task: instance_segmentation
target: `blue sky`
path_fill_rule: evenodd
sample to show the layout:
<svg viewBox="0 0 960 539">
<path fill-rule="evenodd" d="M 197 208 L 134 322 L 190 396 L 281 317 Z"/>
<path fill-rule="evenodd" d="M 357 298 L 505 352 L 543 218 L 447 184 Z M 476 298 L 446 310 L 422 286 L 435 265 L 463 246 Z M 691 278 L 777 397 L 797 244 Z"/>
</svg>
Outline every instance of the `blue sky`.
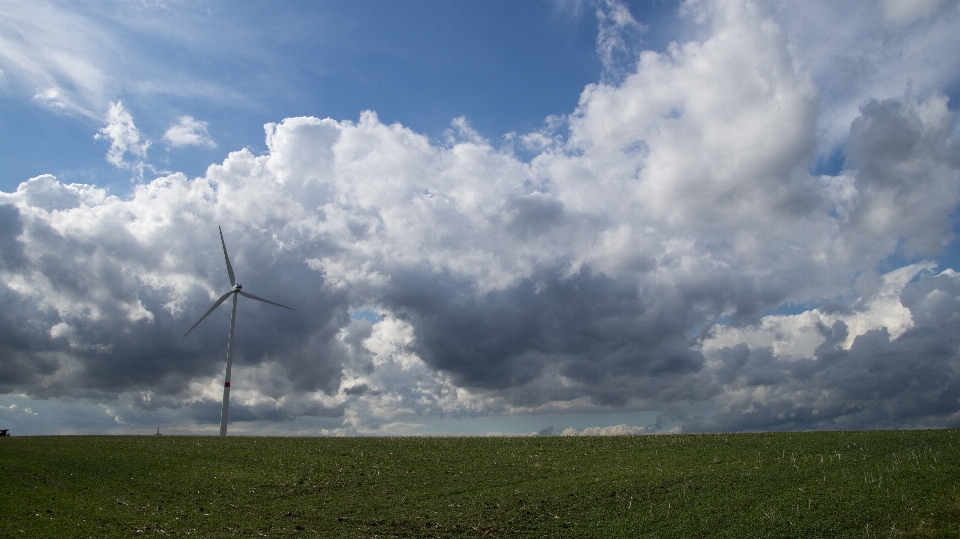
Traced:
<svg viewBox="0 0 960 539">
<path fill-rule="evenodd" d="M 41 12 L 56 18 L 58 9 L 78 15 L 95 33 L 108 36 L 114 50 L 100 50 L 95 35 L 84 36 L 104 80 L 94 96 L 79 96 L 84 112 L 61 109 L 36 98 L 36 81 L 8 80 L 3 104 L 3 149 L 2 188 L 10 192 L 26 178 L 52 172 L 65 181 L 83 180 L 125 191 L 125 177 L 101 158 L 107 143 L 92 141 L 110 101 L 121 100 L 143 133 L 157 140 L 180 115 L 205 120 L 218 147 L 172 149 L 155 146 L 149 160 L 156 168 L 200 176 L 211 162 L 223 161 L 229 151 L 247 147 L 263 152 L 263 124 L 291 116 L 313 116 L 356 120 L 362 110 L 375 110 L 385 123 L 397 122 L 439 140 L 454 117 L 466 116 L 476 130 L 493 141 L 510 132 L 523 133 L 538 129 L 548 116 L 569 113 L 584 86 L 599 79 L 602 67 L 596 52 L 596 21 L 589 3 L 525 2 L 325 2 L 245 3 L 235 7 L 219 3 L 108 2 L 90 6 L 83 3 L 53 3 Z M 634 2 L 648 29 L 642 32 L 643 44 L 662 49 L 671 35 L 663 29 L 676 25 L 676 6 L 669 2 Z"/>
<path fill-rule="evenodd" d="M 228 287 L 217 229 L 220 225 L 243 289 L 297 308 L 292 314 L 241 301 L 231 398 L 231 432 L 309 435 L 615 433 L 960 426 L 960 283 L 956 237 L 960 168 L 956 109 L 960 96 L 960 9 L 956 0 L 762 1 L 732 0 L 587 0 L 360 2 L 34 2 L 0 2 L 0 292 L 0 420 L 20 434 L 127 432 L 216 433 L 229 313 L 221 307 L 184 339 L 183 333 Z"/>
</svg>

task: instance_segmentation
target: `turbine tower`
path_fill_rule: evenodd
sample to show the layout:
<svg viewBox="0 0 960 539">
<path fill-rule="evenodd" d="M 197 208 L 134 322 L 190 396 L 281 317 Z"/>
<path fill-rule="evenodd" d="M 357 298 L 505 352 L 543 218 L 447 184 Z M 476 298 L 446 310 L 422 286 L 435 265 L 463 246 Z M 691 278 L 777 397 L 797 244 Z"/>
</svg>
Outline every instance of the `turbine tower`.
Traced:
<svg viewBox="0 0 960 539">
<path fill-rule="evenodd" d="M 233 301 L 229 332 L 226 367 L 221 415 L 220 432 L 221 437 L 226 436 L 228 415 L 230 384 L 236 314 L 237 310 L 237 296 L 241 295 L 245 297 L 292 310 L 292 308 L 243 291 L 241 284 L 236 282 L 235 276 L 228 256 L 222 232 L 222 228 L 218 227 L 220 234 L 228 275 L 232 288 L 217 300 L 209 310 L 185 333 L 185 337 L 211 313 L 221 305 L 228 297 L 233 296 Z"/>
</svg>

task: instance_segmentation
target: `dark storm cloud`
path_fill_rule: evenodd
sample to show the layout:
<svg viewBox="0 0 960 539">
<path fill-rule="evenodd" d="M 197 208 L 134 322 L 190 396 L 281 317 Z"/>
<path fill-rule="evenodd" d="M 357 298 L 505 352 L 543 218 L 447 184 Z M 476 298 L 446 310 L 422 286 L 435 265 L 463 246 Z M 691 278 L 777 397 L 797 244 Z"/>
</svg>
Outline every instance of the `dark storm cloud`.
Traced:
<svg viewBox="0 0 960 539">
<path fill-rule="evenodd" d="M 682 306 L 657 301 L 656 297 L 643 297 L 636 287 L 601 275 L 582 271 L 567 278 L 550 271 L 509 288 L 478 295 L 471 292 L 470 284 L 445 275 L 412 272 L 394 276 L 395 289 L 388 295 L 388 303 L 408 319 L 415 329 L 418 354 L 430 365 L 453 375 L 457 383 L 469 388 L 507 390 L 533 382 L 548 365 L 575 382 L 602 406 L 622 403 L 635 395 L 636 387 L 622 387 L 616 379 L 653 379 L 697 371 L 704 360 L 687 335 L 692 319 Z"/>
<path fill-rule="evenodd" d="M 62 365 L 66 348 L 63 343 L 51 342 L 48 332 L 50 326 L 56 323 L 56 316 L 38 309 L 34 304 L 3 284 L 0 288 L 0 366 L 0 392 L 7 393 L 17 392 L 23 388 L 33 388 L 41 386 L 45 378 L 54 374 Z"/>
<path fill-rule="evenodd" d="M 857 336 L 848 350 L 842 346 L 848 335 L 848 327 L 840 320 L 831 327 L 820 326 L 825 341 L 816 349 L 814 357 L 792 361 L 779 358 L 768 348 L 751 349 L 744 344 L 720 350 L 722 365 L 715 370 L 715 379 L 727 393 L 716 401 L 722 408 L 714 415 L 689 422 L 686 428 L 696 430 L 758 430 L 959 427 L 960 423 L 960 303 L 960 282 L 954 274 L 926 276 L 904 288 L 901 297 L 904 306 L 910 309 L 915 325 L 894 339 L 884 327 Z"/>
</svg>

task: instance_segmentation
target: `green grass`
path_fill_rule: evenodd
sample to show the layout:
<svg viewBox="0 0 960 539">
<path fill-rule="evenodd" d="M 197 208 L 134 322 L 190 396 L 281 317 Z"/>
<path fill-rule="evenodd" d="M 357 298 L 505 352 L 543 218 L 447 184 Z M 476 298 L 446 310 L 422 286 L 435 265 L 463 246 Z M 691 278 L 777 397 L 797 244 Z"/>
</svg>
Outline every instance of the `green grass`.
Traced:
<svg viewBox="0 0 960 539">
<path fill-rule="evenodd" d="M 960 537 L 960 430 L 937 430 L 568 438 L 340 438 L 74 437 L 11 437 L 0 440 L 0 537 L 125 537 L 167 535 L 206 537 L 807 537 Z"/>
</svg>

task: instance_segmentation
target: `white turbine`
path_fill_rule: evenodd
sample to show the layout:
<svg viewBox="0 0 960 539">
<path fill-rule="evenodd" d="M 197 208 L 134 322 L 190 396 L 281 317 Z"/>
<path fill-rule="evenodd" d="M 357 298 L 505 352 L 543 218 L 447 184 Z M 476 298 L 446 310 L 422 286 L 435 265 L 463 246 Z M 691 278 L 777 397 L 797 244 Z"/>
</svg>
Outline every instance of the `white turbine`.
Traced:
<svg viewBox="0 0 960 539">
<path fill-rule="evenodd" d="M 220 436 L 226 436 L 227 426 L 233 347 L 235 323 L 237 308 L 237 296 L 241 295 L 256 300 L 292 310 L 292 308 L 243 291 L 241 284 L 236 282 L 235 277 L 224 242 L 222 230 L 218 227 L 226 263 L 228 274 L 232 287 L 230 291 L 221 296 L 205 314 L 186 332 L 184 336 L 188 335 L 197 325 L 224 302 L 228 297 L 233 296 L 233 302 L 228 341 L 227 357 L 220 426 Z"/>
</svg>

